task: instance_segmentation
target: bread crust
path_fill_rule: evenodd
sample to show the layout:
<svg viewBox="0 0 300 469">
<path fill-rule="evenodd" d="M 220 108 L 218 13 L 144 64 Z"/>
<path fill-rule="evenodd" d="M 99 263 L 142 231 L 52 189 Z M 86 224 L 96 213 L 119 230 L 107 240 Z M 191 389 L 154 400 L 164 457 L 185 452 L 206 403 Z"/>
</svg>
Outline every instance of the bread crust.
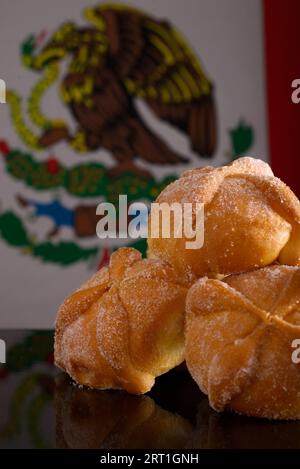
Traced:
<svg viewBox="0 0 300 469">
<path fill-rule="evenodd" d="M 293 348 L 291 343 L 296 339 L 300 339 L 300 267 L 275 265 L 241 274 L 229 276 L 223 281 L 205 278 L 198 280 L 188 292 L 186 306 L 186 362 L 190 372 L 202 391 L 208 395 L 211 406 L 218 411 L 229 409 L 245 415 L 275 419 L 300 419 L 300 364 L 294 363 L 292 359 Z"/>
<path fill-rule="evenodd" d="M 274 176 L 268 164 L 258 159 L 247 157 L 234 161 L 231 165 L 218 168 L 206 167 L 187 171 L 177 180 L 166 187 L 157 198 L 156 203 L 193 203 L 204 203 L 204 245 L 199 249 L 186 249 L 186 238 L 174 238 L 174 228 L 170 238 L 157 237 L 153 239 L 149 228 L 148 249 L 148 257 L 163 259 L 172 264 L 179 274 L 193 281 L 197 278 L 207 275 L 214 278 L 266 266 L 277 260 L 282 264 L 300 265 L 300 203 L 291 190 L 280 180 Z M 149 225 L 151 228 L 151 215 Z"/>
<path fill-rule="evenodd" d="M 55 363 L 69 374 L 77 383 L 100 389 L 114 388 L 123 389 L 136 394 L 147 392 L 153 385 L 156 377 L 184 361 L 184 309 L 187 287 L 185 283 L 178 280 L 173 268 L 164 261 L 141 259 L 141 254 L 133 248 L 121 248 L 112 255 L 109 267 L 102 269 L 64 301 L 58 312 L 56 323 L 55 354 Z"/>
</svg>

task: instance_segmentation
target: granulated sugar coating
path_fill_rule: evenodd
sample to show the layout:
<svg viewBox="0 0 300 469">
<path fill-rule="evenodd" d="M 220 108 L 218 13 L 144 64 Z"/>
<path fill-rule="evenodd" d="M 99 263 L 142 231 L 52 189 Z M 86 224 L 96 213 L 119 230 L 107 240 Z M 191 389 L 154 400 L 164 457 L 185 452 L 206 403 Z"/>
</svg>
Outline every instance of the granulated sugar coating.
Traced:
<svg viewBox="0 0 300 469">
<path fill-rule="evenodd" d="M 174 238 L 174 228 L 171 224 L 171 238 L 163 238 L 159 228 L 160 238 L 148 238 L 148 257 L 166 260 L 174 266 L 179 275 L 191 281 L 205 275 L 212 277 L 247 271 L 257 267 L 263 267 L 277 260 L 281 263 L 292 265 L 300 265 L 300 202 L 284 183 L 274 176 L 268 164 L 260 160 L 246 157 L 238 159 L 230 165 L 219 168 L 207 168 L 193 169 L 183 173 L 182 177 L 165 188 L 156 200 L 156 203 L 204 203 L 204 245 L 199 249 L 186 249 L 186 236 Z M 195 215 L 193 215 L 193 222 L 195 227 Z"/>
<path fill-rule="evenodd" d="M 300 267 L 274 265 L 249 272 L 230 276 L 221 281 L 205 278 L 200 280 L 189 290 L 186 307 L 186 362 L 189 370 L 203 392 L 208 395 L 211 406 L 218 411 L 229 409 L 245 415 L 275 419 L 300 419 L 300 365 L 292 361 L 293 341 L 300 338 L 299 312 L 300 290 Z"/>
<path fill-rule="evenodd" d="M 56 324 L 55 359 L 56 364 L 67 372 L 77 383 L 101 389 L 114 388 L 122 388 L 137 394 L 146 392 L 153 386 L 155 377 L 180 364 L 184 359 L 184 308 L 187 285 L 178 278 L 173 268 L 164 261 L 156 260 L 142 260 L 139 252 L 130 248 L 121 248 L 112 255 L 109 268 L 104 268 L 85 283 L 63 303 L 58 313 Z"/>
<path fill-rule="evenodd" d="M 259 417 L 286 419 L 300 418 L 300 365 L 292 360 L 292 342 L 300 336 L 300 203 L 288 187 L 273 175 L 268 163 L 252 158 L 241 158 L 227 166 L 219 168 L 207 167 L 187 171 L 176 181 L 165 188 L 157 199 L 157 203 L 204 204 L 204 246 L 196 249 L 187 249 L 185 235 L 175 239 L 176 227 L 171 225 L 171 238 L 162 238 L 160 225 L 155 227 L 161 236 L 148 239 L 148 259 L 142 260 L 139 252 L 130 248 L 121 248 L 112 255 L 109 267 L 100 270 L 68 298 L 59 309 L 56 325 L 55 362 L 80 385 L 101 389 L 123 389 L 134 394 L 144 393 L 150 390 L 157 376 L 171 369 L 186 359 L 189 370 L 203 392 L 208 395 L 210 403 L 216 410 L 231 409 L 239 413 Z M 195 204 L 192 213 L 192 226 L 196 225 Z M 150 229 L 154 217 L 150 218 Z"/>
</svg>

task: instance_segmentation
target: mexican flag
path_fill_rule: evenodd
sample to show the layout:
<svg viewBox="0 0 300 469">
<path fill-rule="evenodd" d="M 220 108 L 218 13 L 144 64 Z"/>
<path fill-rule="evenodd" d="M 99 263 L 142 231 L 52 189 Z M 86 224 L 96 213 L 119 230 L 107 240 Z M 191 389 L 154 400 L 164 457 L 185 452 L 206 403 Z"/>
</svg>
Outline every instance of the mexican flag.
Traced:
<svg viewBox="0 0 300 469">
<path fill-rule="evenodd" d="M 52 327 L 57 307 L 67 295 L 96 270 L 107 263 L 111 252 L 120 246 L 130 244 L 145 252 L 145 242 L 125 239 L 101 240 L 96 237 L 96 206 L 101 200 L 117 204 L 119 194 L 127 194 L 129 202 L 140 201 L 150 204 L 164 187 L 185 170 L 192 167 L 227 164 L 240 156 L 249 155 L 269 161 L 277 175 L 299 193 L 297 143 L 300 106 L 292 102 L 292 81 L 300 77 L 297 44 L 297 19 L 300 13 L 298 0 L 288 0 L 284 5 L 278 0 L 134 0 L 117 4 L 87 0 L 25 0 L 2 0 L 0 24 L 0 79 L 6 83 L 6 104 L 0 104 L 0 251 L 1 255 L 0 290 L 2 308 L 0 327 Z"/>
</svg>

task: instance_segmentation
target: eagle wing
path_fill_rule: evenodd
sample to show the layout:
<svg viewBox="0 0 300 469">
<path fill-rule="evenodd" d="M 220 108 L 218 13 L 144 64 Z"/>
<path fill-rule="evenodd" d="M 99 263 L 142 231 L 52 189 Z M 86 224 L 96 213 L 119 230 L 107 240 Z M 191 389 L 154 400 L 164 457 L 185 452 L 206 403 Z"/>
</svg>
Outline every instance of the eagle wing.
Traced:
<svg viewBox="0 0 300 469">
<path fill-rule="evenodd" d="M 184 131 L 190 137 L 192 148 L 202 156 L 211 156 L 214 152 L 216 145 L 216 115 L 213 94 L 213 85 L 205 73 L 202 65 L 180 33 L 167 22 L 154 19 L 136 9 L 125 6 L 101 6 L 90 11 L 89 18 L 100 27 L 100 22 L 108 37 L 109 53 L 113 67 L 130 95 L 144 99 L 157 116 Z"/>
</svg>

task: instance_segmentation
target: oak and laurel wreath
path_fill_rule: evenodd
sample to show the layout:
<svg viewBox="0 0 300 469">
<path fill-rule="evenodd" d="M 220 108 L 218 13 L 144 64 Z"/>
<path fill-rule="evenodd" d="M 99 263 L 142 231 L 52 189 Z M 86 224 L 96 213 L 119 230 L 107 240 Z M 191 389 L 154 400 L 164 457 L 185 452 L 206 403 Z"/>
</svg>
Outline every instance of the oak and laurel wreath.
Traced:
<svg viewBox="0 0 300 469">
<path fill-rule="evenodd" d="M 130 172 L 125 172 L 113 179 L 109 176 L 107 168 L 103 165 L 99 163 L 88 163 L 75 166 L 71 168 L 66 168 L 57 161 L 57 169 L 53 172 L 49 172 L 47 161 L 43 162 L 37 161 L 31 154 L 22 152 L 18 150 L 11 150 L 5 157 L 5 164 L 7 172 L 15 178 L 23 182 L 28 186 L 36 190 L 47 190 L 63 188 L 71 195 L 82 198 L 87 197 L 103 197 L 106 201 L 114 204 L 118 202 L 119 194 L 127 194 L 129 203 L 141 198 L 150 200 L 151 201 L 155 199 L 166 185 L 175 180 L 176 176 L 169 176 L 158 182 L 153 178 L 142 178 Z"/>
<path fill-rule="evenodd" d="M 63 266 L 67 266 L 82 260 L 93 260 L 98 257 L 102 249 L 98 246 L 87 248 L 83 248 L 76 243 L 71 241 L 62 241 L 55 243 L 48 241 L 39 243 L 34 238 L 27 230 L 20 217 L 11 211 L 6 211 L 0 214 L 0 237 L 11 246 L 20 248 L 23 253 L 38 258 L 44 262 L 51 262 Z M 130 245 L 138 250 L 144 255 L 146 251 L 146 241 L 142 239 Z"/>
<path fill-rule="evenodd" d="M 88 163 L 75 166 L 71 168 L 67 168 L 57 162 L 57 169 L 53 172 L 49 172 L 48 161 L 41 162 L 36 160 L 32 154 L 13 149 L 4 154 L 4 161 L 6 170 L 10 175 L 36 190 L 41 191 L 63 188 L 71 195 L 82 198 L 100 196 L 107 201 L 116 205 L 118 201 L 118 194 L 128 194 L 128 203 L 141 199 L 154 200 L 164 187 L 175 179 L 175 176 L 169 176 L 158 182 L 153 178 L 142 179 L 131 173 L 124 173 L 112 180 L 109 176 L 106 167 L 98 163 Z M 24 254 L 29 254 L 40 259 L 45 262 L 50 262 L 66 266 L 82 260 L 92 260 L 98 257 L 101 251 L 101 247 L 97 246 L 86 248 L 82 247 L 76 243 L 70 241 L 54 243 L 50 241 L 38 243 L 29 232 L 20 217 L 12 211 L 5 211 L 0 214 L 0 235 L 9 245 L 20 248 Z M 146 249 L 146 241 L 143 239 L 131 244 L 145 254 Z"/>
</svg>

